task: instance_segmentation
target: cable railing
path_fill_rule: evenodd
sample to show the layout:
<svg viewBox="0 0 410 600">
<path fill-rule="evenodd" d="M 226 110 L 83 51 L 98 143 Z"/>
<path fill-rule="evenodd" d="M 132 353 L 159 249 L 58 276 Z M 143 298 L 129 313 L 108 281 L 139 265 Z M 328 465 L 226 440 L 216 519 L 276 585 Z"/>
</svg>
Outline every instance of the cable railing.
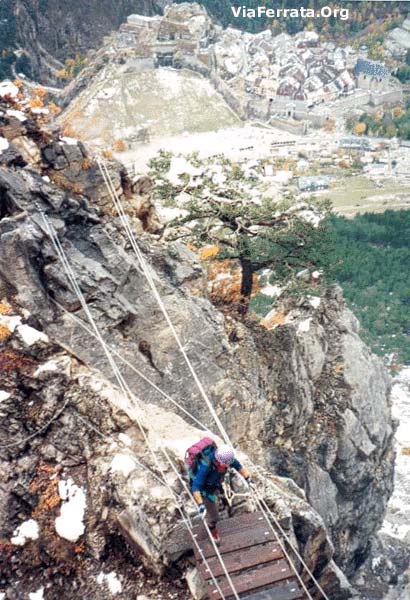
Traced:
<svg viewBox="0 0 410 600">
<path fill-rule="evenodd" d="M 140 399 L 131 391 L 99 330 L 97 325 L 79 286 L 76 276 L 69 263 L 65 252 L 52 224 L 44 213 L 41 213 L 46 230 L 64 270 L 68 280 L 80 303 L 83 310 L 86 315 L 95 334 L 105 353 L 114 375 L 123 394 L 137 410 L 134 417 L 147 447 L 150 453 L 163 482 L 169 491 L 175 502 L 185 525 L 189 524 L 188 528 L 194 543 L 205 563 L 207 562 L 192 531 L 192 525 L 188 515 L 188 520 L 184 515 L 182 510 L 179 506 L 175 492 L 167 481 L 165 474 L 161 466 L 157 456 L 149 441 L 148 437 L 139 415 L 143 413 Z M 240 600 L 239 596 L 231 579 L 227 570 L 222 556 L 217 548 L 208 526 L 205 523 L 205 527 L 212 544 L 214 545 L 216 554 L 230 586 L 235 600 Z M 213 577 L 214 584 L 223 599 L 225 598 L 215 577 Z"/>
<path fill-rule="evenodd" d="M 110 175 L 104 162 L 98 159 L 98 165 L 114 205 L 116 209 L 129 241 L 153 294 L 164 317 L 173 335 L 178 347 L 197 386 L 199 391 L 207 406 L 216 424 L 220 434 L 225 443 L 233 446 L 232 442 L 217 414 L 205 390 L 185 349 L 159 293 L 143 254 L 136 240 L 135 236 L 117 193 L 112 183 Z M 289 537 L 281 527 L 281 532 L 292 550 L 306 571 L 312 581 L 325 600 L 330 600 L 298 551 L 291 542 Z M 269 517 L 281 526 L 265 502 L 266 508 L 259 502 L 260 509 L 273 532 L 274 529 Z M 302 585 L 309 599 L 312 598 L 304 583 L 303 583 L 295 566 L 291 561 L 291 566 Z"/>
</svg>

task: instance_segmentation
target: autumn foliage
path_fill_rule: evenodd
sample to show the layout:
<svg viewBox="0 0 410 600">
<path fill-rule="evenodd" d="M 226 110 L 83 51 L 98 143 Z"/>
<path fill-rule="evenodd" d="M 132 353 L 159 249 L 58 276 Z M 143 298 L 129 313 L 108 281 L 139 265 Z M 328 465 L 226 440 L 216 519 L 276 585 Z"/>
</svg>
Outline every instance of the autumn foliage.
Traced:
<svg viewBox="0 0 410 600">
<path fill-rule="evenodd" d="M 124 141 L 120 139 L 117 140 L 116 139 L 113 145 L 113 150 L 116 152 L 123 152 L 126 150 L 126 146 Z"/>
<path fill-rule="evenodd" d="M 212 260 L 207 263 L 207 272 L 208 286 L 211 298 L 214 303 L 218 305 L 223 304 L 232 305 L 236 305 L 241 303 L 243 299 L 241 293 L 242 272 L 237 260 L 229 259 L 223 260 Z M 259 291 L 258 281 L 259 279 L 257 273 L 253 274 L 252 296 L 256 295 Z"/>
<path fill-rule="evenodd" d="M 356 124 L 354 128 L 354 133 L 357 135 L 362 135 L 365 133 L 367 128 L 365 123 L 361 122 L 360 122 Z"/>
</svg>

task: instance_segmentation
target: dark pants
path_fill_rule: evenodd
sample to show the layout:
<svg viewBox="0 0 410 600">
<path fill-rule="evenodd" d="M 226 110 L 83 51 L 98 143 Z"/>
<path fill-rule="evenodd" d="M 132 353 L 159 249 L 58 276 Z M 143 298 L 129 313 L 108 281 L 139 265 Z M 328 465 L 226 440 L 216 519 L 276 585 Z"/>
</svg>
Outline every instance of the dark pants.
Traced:
<svg viewBox="0 0 410 600">
<path fill-rule="evenodd" d="M 208 524 L 211 529 L 215 527 L 219 519 L 218 496 L 215 501 L 212 501 L 205 496 L 203 499 L 205 506 L 207 510 L 206 519 Z"/>
</svg>

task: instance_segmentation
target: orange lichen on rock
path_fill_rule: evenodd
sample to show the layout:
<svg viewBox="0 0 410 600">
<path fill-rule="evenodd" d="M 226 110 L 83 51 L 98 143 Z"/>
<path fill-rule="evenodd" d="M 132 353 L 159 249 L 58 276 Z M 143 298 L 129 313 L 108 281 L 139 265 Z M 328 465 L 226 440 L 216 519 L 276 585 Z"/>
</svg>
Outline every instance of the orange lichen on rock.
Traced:
<svg viewBox="0 0 410 600">
<path fill-rule="evenodd" d="M 78 133 L 75 129 L 74 125 L 71 120 L 66 120 L 62 125 L 62 130 L 63 136 L 77 139 L 81 139 Z"/>
<path fill-rule="evenodd" d="M 34 360 L 15 351 L 11 350 L 9 351 L 5 351 L 0 353 L 0 372 L 10 373 L 15 372 L 24 371 L 32 368 L 36 364 Z"/>
<path fill-rule="evenodd" d="M 201 249 L 200 252 L 200 258 L 203 262 L 218 255 L 220 251 L 220 248 L 216 245 L 212 246 L 207 246 Z"/>
<path fill-rule="evenodd" d="M 61 107 L 52 102 L 47 105 L 47 107 L 53 115 L 58 115 L 62 111 Z"/>
<path fill-rule="evenodd" d="M 55 508 L 60 505 L 61 500 L 58 489 L 58 484 L 59 480 L 56 476 L 56 471 L 54 466 L 43 463 L 37 468 L 37 475 L 30 485 L 30 493 L 39 493 L 39 499 L 37 505 L 32 514 L 33 518 L 40 518 L 44 513 L 52 511 Z"/>
<path fill-rule="evenodd" d="M 71 192 L 78 194 L 82 194 L 84 190 L 80 183 L 71 181 L 60 171 L 49 171 L 48 174 L 51 180 L 57 185 Z"/>
<path fill-rule="evenodd" d="M 48 92 L 42 87 L 40 86 L 38 86 L 33 89 L 33 96 L 39 97 L 44 99 Z"/>
<path fill-rule="evenodd" d="M 0 315 L 11 315 L 13 311 L 12 310 L 11 306 L 6 302 L 2 301 L 4 302 L 0 302 Z"/>
<path fill-rule="evenodd" d="M 282 312 L 278 311 L 274 309 L 269 312 L 260 322 L 262 326 L 269 330 L 281 325 L 283 325 L 286 321 L 286 314 Z"/>
<path fill-rule="evenodd" d="M 93 160 L 91 158 L 87 157 L 85 157 L 82 162 L 81 165 L 81 169 L 83 170 L 87 170 L 91 168 L 94 164 Z"/>
<path fill-rule="evenodd" d="M 60 505 L 61 501 L 60 496 L 58 492 L 58 480 L 53 478 L 48 484 L 46 488 L 41 492 L 39 502 L 37 506 L 34 510 L 32 514 L 34 518 L 38 517 L 44 512 L 48 512 L 52 510 L 56 507 Z"/>
<path fill-rule="evenodd" d="M 6 339 L 11 335 L 11 331 L 10 330 L 7 326 L 0 324 L 0 341 L 2 341 Z"/>
<path fill-rule="evenodd" d="M 38 86 L 34 88 L 32 92 L 32 96 L 29 101 L 29 105 L 33 108 L 40 108 L 44 107 L 44 102 L 45 98 L 47 95 L 47 91 L 43 88 L 40 86 Z"/>
<path fill-rule="evenodd" d="M 212 260 L 207 265 L 207 270 L 208 288 L 212 301 L 216 304 L 237 304 L 242 302 L 243 298 L 241 294 L 242 272 L 237 260 L 231 259 L 226 259 L 222 260 Z M 258 293 L 259 283 L 258 275 L 254 272 L 253 277 L 252 296 Z"/>
<path fill-rule="evenodd" d="M 43 108 L 44 104 L 42 99 L 37 97 L 34 97 L 29 100 L 29 104 L 31 108 Z"/>
</svg>

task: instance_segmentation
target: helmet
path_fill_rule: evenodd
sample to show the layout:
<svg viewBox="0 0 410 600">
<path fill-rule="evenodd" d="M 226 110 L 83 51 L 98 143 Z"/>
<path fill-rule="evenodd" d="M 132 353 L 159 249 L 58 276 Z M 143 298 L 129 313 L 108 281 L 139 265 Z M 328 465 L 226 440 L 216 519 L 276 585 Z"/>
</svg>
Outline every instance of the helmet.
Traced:
<svg viewBox="0 0 410 600">
<path fill-rule="evenodd" d="M 226 445 L 225 445 L 218 447 L 215 452 L 215 459 L 220 463 L 224 465 L 228 466 L 233 462 L 234 458 L 234 452 L 232 448 Z"/>
</svg>

